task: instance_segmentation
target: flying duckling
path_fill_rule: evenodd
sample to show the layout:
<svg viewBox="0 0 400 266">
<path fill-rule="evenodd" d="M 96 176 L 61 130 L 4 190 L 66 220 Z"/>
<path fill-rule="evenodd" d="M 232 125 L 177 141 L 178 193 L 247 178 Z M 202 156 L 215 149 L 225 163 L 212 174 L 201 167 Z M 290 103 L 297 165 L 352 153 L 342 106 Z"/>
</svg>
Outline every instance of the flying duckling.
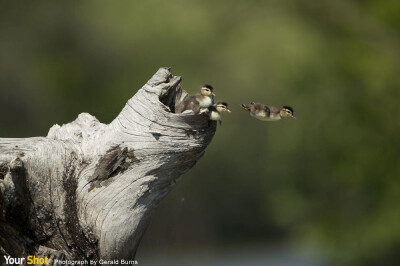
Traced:
<svg viewBox="0 0 400 266">
<path fill-rule="evenodd" d="M 242 104 L 241 107 L 245 110 L 249 111 L 251 116 L 257 119 L 264 121 L 276 121 L 281 120 L 281 119 L 286 117 L 290 117 L 295 119 L 294 112 L 293 108 L 289 106 L 283 106 L 280 108 L 264 105 L 265 104 L 251 102 L 249 105 Z"/>
<path fill-rule="evenodd" d="M 231 113 L 230 109 L 228 109 L 228 105 L 226 102 L 222 102 L 220 101 L 213 105 L 208 108 L 209 110 L 209 114 L 210 120 L 217 121 L 219 121 L 220 125 L 222 125 L 222 119 L 221 121 L 222 115 L 220 115 L 224 112 Z"/>
<path fill-rule="evenodd" d="M 199 113 L 201 108 L 207 108 L 213 105 L 213 99 L 215 95 L 213 87 L 210 85 L 206 84 L 201 87 L 200 93 L 193 95 L 188 96 L 183 100 L 181 104 L 177 106 L 175 112 L 177 113 L 181 113 L 185 111 L 186 110 L 192 110 L 195 114 Z"/>
</svg>

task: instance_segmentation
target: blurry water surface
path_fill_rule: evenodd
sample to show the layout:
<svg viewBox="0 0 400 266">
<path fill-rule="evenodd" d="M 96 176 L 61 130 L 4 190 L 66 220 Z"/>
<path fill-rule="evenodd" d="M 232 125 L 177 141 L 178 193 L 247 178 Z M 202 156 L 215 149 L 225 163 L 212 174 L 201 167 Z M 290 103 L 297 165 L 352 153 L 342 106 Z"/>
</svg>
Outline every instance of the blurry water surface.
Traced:
<svg viewBox="0 0 400 266">
<path fill-rule="evenodd" d="M 268 265 L 275 266 L 321 266 L 326 265 L 317 253 L 308 251 L 301 251 L 288 248 L 254 247 L 247 247 L 241 248 L 237 247 L 227 250 L 210 251 L 200 250 L 199 251 L 179 252 L 175 251 L 170 253 L 166 253 L 158 251 L 153 253 L 149 253 L 138 256 L 137 260 L 140 265 L 149 266 L 157 266 L 161 265 L 166 266 L 202 266 L 206 265 L 211 266 L 215 265 L 222 266 L 264 266 Z"/>
</svg>

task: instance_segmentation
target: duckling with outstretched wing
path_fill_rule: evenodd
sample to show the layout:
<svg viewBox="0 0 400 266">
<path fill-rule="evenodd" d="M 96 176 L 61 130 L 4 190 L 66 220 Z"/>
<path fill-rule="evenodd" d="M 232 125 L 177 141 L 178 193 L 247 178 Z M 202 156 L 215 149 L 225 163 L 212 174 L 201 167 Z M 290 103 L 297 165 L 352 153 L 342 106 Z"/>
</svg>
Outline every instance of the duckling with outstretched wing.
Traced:
<svg viewBox="0 0 400 266">
<path fill-rule="evenodd" d="M 281 119 L 286 117 L 290 117 L 295 119 L 294 112 L 293 108 L 289 106 L 283 106 L 280 108 L 265 105 L 265 104 L 251 102 L 249 105 L 242 104 L 241 106 L 244 110 L 249 111 L 251 116 L 257 119 L 264 121 L 276 121 L 281 120 Z"/>
</svg>

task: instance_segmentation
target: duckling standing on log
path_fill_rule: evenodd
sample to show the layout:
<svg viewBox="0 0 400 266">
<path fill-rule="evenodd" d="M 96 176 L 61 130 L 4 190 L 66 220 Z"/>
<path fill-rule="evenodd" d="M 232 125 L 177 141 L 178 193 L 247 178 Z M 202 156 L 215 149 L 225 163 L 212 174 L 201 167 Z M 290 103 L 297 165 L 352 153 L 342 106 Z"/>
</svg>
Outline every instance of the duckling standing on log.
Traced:
<svg viewBox="0 0 400 266">
<path fill-rule="evenodd" d="M 224 112 L 231 113 L 230 109 L 228 109 L 228 104 L 225 102 L 217 102 L 217 103 L 209 107 L 209 114 L 210 120 L 219 121 L 220 125 L 222 125 L 221 114 Z"/>
<path fill-rule="evenodd" d="M 195 114 L 199 113 L 201 108 L 207 108 L 213 105 L 213 99 L 215 95 L 213 87 L 207 84 L 203 86 L 202 87 L 199 94 L 192 95 L 185 98 L 181 104 L 176 107 L 176 113 L 181 113 L 185 111 L 186 110 L 192 110 Z"/>
<path fill-rule="evenodd" d="M 290 117 L 295 119 L 293 107 L 292 109 L 290 106 L 283 106 L 280 108 L 269 106 L 263 104 L 251 102 L 249 105 L 242 104 L 241 107 L 245 110 L 249 111 L 251 116 L 257 119 L 264 121 L 276 121 L 281 120 L 281 119 L 286 117 Z"/>
</svg>

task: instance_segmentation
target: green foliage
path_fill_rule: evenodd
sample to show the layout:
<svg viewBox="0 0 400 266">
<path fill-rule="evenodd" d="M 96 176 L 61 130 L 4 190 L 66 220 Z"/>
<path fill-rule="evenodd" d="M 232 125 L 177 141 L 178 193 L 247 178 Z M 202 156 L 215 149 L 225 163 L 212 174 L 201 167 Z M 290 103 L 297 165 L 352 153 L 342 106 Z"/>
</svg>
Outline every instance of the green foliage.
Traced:
<svg viewBox="0 0 400 266">
<path fill-rule="evenodd" d="M 203 83 L 214 84 L 218 99 L 229 101 L 234 113 L 224 116 L 224 121 L 203 159 L 183 180 L 162 205 L 158 215 L 163 217 L 163 222 L 153 222 L 147 238 L 153 240 L 161 235 L 166 242 L 193 243 L 194 239 L 209 244 L 249 241 L 270 242 L 285 240 L 320 245 L 335 265 L 394 265 L 399 262 L 400 236 L 400 215 L 398 203 L 400 199 L 400 122 L 399 118 L 400 22 L 398 1 L 240 1 L 220 2 L 208 1 L 107 1 L 20 3 L 13 1 L 0 3 L 0 113 L 0 137 L 44 135 L 52 124 L 70 122 L 82 111 L 91 113 L 104 122 L 110 122 L 118 113 L 126 101 L 160 66 L 172 66 L 174 73 L 184 76 L 183 87 L 190 92 L 196 92 Z M 263 123 L 249 117 L 238 105 L 252 101 L 258 101 L 276 105 L 288 104 L 294 107 L 297 120 L 287 120 L 276 123 Z M 172 227 L 174 233 L 165 233 Z"/>
</svg>

